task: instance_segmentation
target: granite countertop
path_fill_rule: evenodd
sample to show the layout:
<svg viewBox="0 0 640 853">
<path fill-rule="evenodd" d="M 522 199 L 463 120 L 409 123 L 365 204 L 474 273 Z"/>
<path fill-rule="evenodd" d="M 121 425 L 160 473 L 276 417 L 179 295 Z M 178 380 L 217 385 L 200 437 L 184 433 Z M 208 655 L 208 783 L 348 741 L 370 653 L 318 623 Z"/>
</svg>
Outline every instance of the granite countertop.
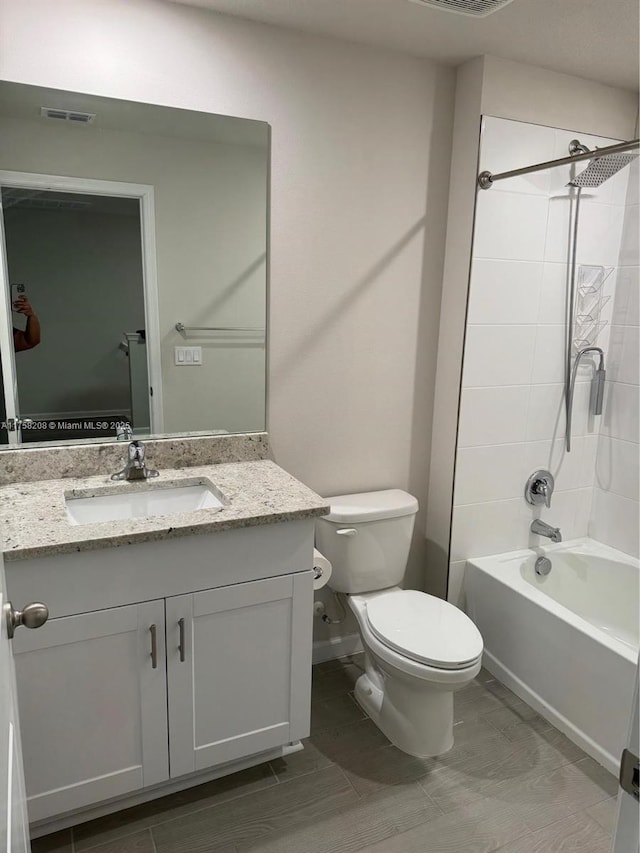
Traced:
<svg viewBox="0 0 640 853">
<path fill-rule="evenodd" d="M 221 532 L 230 529 L 321 516 L 329 511 L 329 503 L 269 460 L 226 463 L 177 469 L 161 469 L 159 478 L 137 482 L 114 482 L 109 475 L 15 483 L 0 488 L 3 528 L 3 551 L 5 560 L 9 561 L 105 548 L 203 533 Z M 73 525 L 66 514 L 65 497 L 82 497 L 157 489 L 179 482 L 184 486 L 209 481 L 222 496 L 223 510 L 207 509 L 162 516 Z"/>
</svg>

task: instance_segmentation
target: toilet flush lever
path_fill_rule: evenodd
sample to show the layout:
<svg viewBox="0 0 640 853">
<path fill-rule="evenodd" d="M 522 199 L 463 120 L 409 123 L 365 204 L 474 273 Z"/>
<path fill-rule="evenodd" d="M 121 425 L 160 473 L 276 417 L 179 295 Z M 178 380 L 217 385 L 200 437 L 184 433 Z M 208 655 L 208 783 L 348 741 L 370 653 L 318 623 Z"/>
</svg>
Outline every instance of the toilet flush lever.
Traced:
<svg viewBox="0 0 640 853">
<path fill-rule="evenodd" d="M 349 536 L 353 536 L 357 535 L 357 530 L 353 528 L 342 528 L 335 531 L 338 535 Z"/>
</svg>

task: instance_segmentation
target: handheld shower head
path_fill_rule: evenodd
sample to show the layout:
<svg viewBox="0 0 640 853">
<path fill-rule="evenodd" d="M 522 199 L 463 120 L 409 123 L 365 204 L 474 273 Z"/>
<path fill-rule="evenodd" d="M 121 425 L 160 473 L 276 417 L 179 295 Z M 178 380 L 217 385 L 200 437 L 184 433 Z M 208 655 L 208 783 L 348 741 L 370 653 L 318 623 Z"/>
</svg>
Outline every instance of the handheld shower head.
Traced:
<svg viewBox="0 0 640 853">
<path fill-rule="evenodd" d="M 603 411 L 603 402 L 606 377 L 606 371 L 602 365 L 594 372 L 594 382 L 592 391 L 593 411 L 594 415 L 601 415 Z"/>
</svg>

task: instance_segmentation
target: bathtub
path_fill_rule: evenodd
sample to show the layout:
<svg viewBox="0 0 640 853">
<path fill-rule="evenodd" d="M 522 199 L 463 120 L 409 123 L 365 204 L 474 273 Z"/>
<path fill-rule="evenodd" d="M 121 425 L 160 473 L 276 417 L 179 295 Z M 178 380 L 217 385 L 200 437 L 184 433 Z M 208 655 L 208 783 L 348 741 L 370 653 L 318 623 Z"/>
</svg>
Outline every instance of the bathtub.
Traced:
<svg viewBox="0 0 640 853">
<path fill-rule="evenodd" d="M 496 677 L 611 772 L 617 775 L 621 754 L 625 744 L 638 658 L 640 565 L 637 560 L 593 540 L 581 539 L 559 544 L 466 561 L 465 586 L 468 613 L 478 627 L 485 641 L 484 665 Z M 548 556 L 553 566 L 547 577 L 538 577 L 533 567 L 538 556 Z"/>
</svg>

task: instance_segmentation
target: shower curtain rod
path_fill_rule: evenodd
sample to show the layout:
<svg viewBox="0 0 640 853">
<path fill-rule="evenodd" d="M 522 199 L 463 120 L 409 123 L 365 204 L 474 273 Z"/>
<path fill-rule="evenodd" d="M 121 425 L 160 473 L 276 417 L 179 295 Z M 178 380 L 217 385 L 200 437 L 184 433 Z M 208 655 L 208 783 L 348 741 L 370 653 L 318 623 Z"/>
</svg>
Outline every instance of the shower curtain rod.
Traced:
<svg viewBox="0 0 640 853">
<path fill-rule="evenodd" d="M 478 177 L 478 185 L 483 189 L 489 189 L 495 181 L 513 177 L 588 159 L 591 160 L 598 159 L 604 156 L 616 154 L 640 148 L 640 138 L 628 142 L 618 143 L 610 146 L 549 161 L 518 169 L 496 174 L 486 171 L 481 172 Z"/>
</svg>

